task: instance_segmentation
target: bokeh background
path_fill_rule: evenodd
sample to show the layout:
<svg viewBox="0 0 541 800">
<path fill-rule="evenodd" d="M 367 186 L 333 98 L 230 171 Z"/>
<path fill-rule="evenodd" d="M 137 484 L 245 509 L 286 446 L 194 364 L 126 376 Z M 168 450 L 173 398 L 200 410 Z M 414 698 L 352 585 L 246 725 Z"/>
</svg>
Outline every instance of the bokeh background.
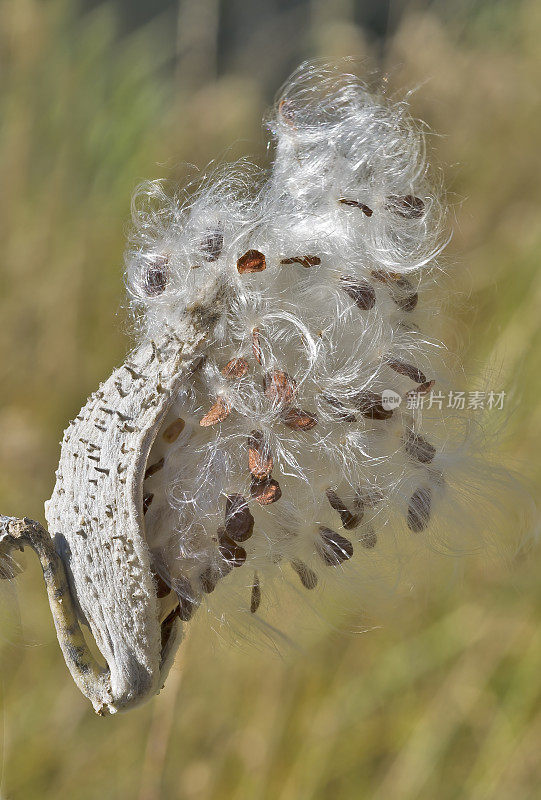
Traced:
<svg viewBox="0 0 541 800">
<path fill-rule="evenodd" d="M 525 472 L 535 494 L 541 485 L 541 283 L 540 146 L 541 7 L 537 0 L 174 0 L 84 0 L 0 0 L 0 512 L 43 520 L 42 501 L 51 494 L 62 429 L 98 383 L 122 360 L 129 343 L 121 263 L 132 189 L 142 178 L 183 178 L 211 160 L 249 155 L 264 165 L 270 157 L 261 121 L 285 77 L 305 58 L 356 58 L 353 68 L 395 93 L 416 87 L 411 109 L 437 133 L 427 137 L 431 159 L 444 171 L 454 233 L 447 255 L 450 282 L 460 298 L 449 310 L 451 344 L 461 345 L 468 374 L 492 374 L 492 383 L 513 394 L 500 447 L 503 459 Z M 5 586 L 0 605 L 0 798 L 251 800 L 468 798 L 498 800 L 541 797 L 541 553 L 533 545 L 510 559 L 469 558 L 457 578 L 424 582 L 405 600 L 390 604 L 374 629 L 356 636 L 324 626 L 299 649 L 283 653 L 216 644 L 207 625 L 197 622 L 163 694 L 142 708 L 114 718 L 96 719 L 70 679 L 58 649 L 37 562 L 26 555 L 17 597 Z"/>
</svg>

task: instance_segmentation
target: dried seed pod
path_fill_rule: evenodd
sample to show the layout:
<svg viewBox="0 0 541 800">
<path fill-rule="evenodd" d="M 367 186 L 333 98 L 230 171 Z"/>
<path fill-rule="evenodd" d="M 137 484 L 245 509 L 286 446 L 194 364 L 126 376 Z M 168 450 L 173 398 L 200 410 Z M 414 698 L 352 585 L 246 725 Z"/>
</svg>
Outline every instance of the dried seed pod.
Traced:
<svg viewBox="0 0 541 800">
<path fill-rule="evenodd" d="M 184 429 L 185 425 L 185 421 L 181 418 L 177 418 L 166 428 L 162 435 L 162 437 L 166 442 L 170 444 L 176 441 L 180 434 Z"/>
<path fill-rule="evenodd" d="M 420 463 L 427 464 L 432 462 L 436 454 L 436 448 L 425 439 L 424 437 L 409 430 L 405 442 L 405 449 L 409 456 Z"/>
<path fill-rule="evenodd" d="M 271 478 L 265 481 L 252 481 L 251 486 L 251 495 L 261 506 L 269 505 L 277 501 L 281 498 L 282 494 L 279 484 L 275 479 Z"/>
<path fill-rule="evenodd" d="M 201 249 L 206 255 L 206 260 L 210 262 L 215 262 L 220 256 L 223 248 L 224 238 L 222 230 L 216 230 L 208 233 L 204 238 L 201 244 Z"/>
<path fill-rule="evenodd" d="M 164 465 L 164 458 L 162 457 L 159 461 L 147 467 L 144 476 L 144 480 L 145 480 L 151 477 L 162 469 Z"/>
<path fill-rule="evenodd" d="M 409 219 L 419 218 L 423 215 L 425 208 L 424 201 L 420 198 L 410 194 L 404 196 L 394 195 L 389 195 L 386 199 L 385 208 L 404 218 Z"/>
<path fill-rule="evenodd" d="M 249 468 L 252 475 L 256 480 L 261 481 L 265 480 L 270 477 L 273 467 L 273 459 L 262 432 L 257 430 L 253 430 L 248 439 L 248 458 Z"/>
<path fill-rule="evenodd" d="M 343 527 L 348 530 L 355 528 L 360 524 L 363 515 L 362 512 L 354 516 L 335 491 L 330 488 L 326 488 L 326 496 L 332 508 L 337 511 L 341 518 Z"/>
<path fill-rule="evenodd" d="M 407 523 L 410 530 L 417 533 L 423 531 L 428 525 L 430 518 L 432 495 L 430 487 L 423 487 L 416 490 L 410 499 L 407 517 Z"/>
<path fill-rule="evenodd" d="M 266 260 L 264 254 L 257 250 L 253 249 L 250 249 L 237 260 L 237 269 L 240 274 L 261 272 L 266 269 Z"/>
<path fill-rule="evenodd" d="M 357 200 L 341 198 L 339 201 L 342 204 L 360 209 L 367 217 L 371 217 L 374 211 L 367 205 Z"/>
<path fill-rule="evenodd" d="M 259 577 L 257 572 L 255 572 L 251 589 L 250 608 L 250 613 L 256 613 L 260 605 L 261 599 L 261 590 Z"/>
<path fill-rule="evenodd" d="M 291 379 L 287 372 L 275 369 L 265 374 L 263 381 L 264 394 L 275 404 L 282 404 L 291 403 L 294 397 L 297 388 L 295 380 Z"/>
<path fill-rule="evenodd" d="M 351 541 L 329 528 L 321 526 L 319 530 L 320 539 L 317 543 L 317 548 L 320 555 L 326 564 L 332 566 L 336 566 L 352 557 L 353 553 L 353 546 Z"/>
<path fill-rule="evenodd" d="M 345 276 L 341 276 L 342 288 L 361 310 L 369 310 L 374 307 L 376 300 L 376 296 L 374 288 L 368 282 Z"/>
<path fill-rule="evenodd" d="M 247 554 L 245 549 L 238 544 L 225 533 L 225 527 L 218 530 L 219 545 L 218 549 L 225 562 L 233 567 L 240 567 L 245 563 Z"/>
<path fill-rule="evenodd" d="M 229 380 L 235 380 L 240 379 L 246 375 L 248 371 L 248 361 L 244 358 L 233 358 L 222 368 L 222 375 Z"/>
<path fill-rule="evenodd" d="M 416 367 L 408 363 L 398 359 L 391 359 L 387 361 L 390 368 L 396 372 L 409 378 L 419 384 L 423 384 L 427 382 L 426 376 Z"/>
<path fill-rule="evenodd" d="M 239 542 L 243 542 L 247 540 L 252 536 L 254 525 L 254 518 L 248 507 L 247 501 L 241 494 L 233 494 L 228 496 L 226 500 L 225 521 L 225 529 L 228 536 L 235 541 Z"/>
<path fill-rule="evenodd" d="M 154 494 L 152 493 L 146 493 L 143 498 L 143 514 L 146 514 L 154 498 Z"/>
<path fill-rule="evenodd" d="M 382 396 L 369 390 L 363 390 L 355 395 L 351 400 L 354 404 L 365 417 L 378 420 L 387 420 L 392 416 L 393 411 L 389 409 L 385 409 L 382 404 Z"/>
<path fill-rule="evenodd" d="M 281 418 L 285 425 L 294 430 L 301 431 L 308 431 L 317 425 L 317 417 L 313 414 L 296 407 L 287 407 L 281 414 Z"/>
<path fill-rule="evenodd" d="M 144 290 L 147 296 L 152 297 L 158 296 L 164 292 L 168 281 L 168 266 L 169 260 L 167 256 L 157 256 L 146 266 L 143 282 Z"/>
<path fill-rule="evenodd" d="M 229 415 L 231 411 L 231 405 L 221 396 L 219 396 L 208 412 L 200 419 L 199 424 L 202 427 L 209 427 L 225 420 Z"/>
<path fill-rule="evenodd" d="M 304 268 L 309 268 L 313 266 L 317 266 L 321 264 L 321 260 L 318 256 L 310 255 L 301 256 L 286 258 L 281 260 L 280 263 L 283 265 L 287 265 L 296 263 L 301 264 Z"/>
<path fill-rule="evenodd" d="M 298 559 L 295 559 L 290 562 L 293 569 L 299 577 L 303 586 L 309 590 L 316 588 L 318 581 L 318 577 L 316 573 L 302 561 Z"/>
<path fill-rule="evenodd" d="M 260 333 L 259 328 L 255 327 L 252 331 L 252 348 L 253 354 L 257 362 L 261 365 L 263 361 L 261 346 L 260 341 Z"/>
</svg>

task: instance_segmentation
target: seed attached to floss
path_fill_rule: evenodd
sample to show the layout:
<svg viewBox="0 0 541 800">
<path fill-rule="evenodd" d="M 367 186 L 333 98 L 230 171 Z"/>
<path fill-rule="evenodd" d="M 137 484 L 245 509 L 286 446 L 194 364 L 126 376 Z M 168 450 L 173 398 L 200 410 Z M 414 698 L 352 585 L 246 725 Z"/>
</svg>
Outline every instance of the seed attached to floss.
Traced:
<svg viewBox="0 0 541 800">
<path fill-rule="evenodd" d="M 262 432 L 257 430 L 253 430 L 248 439 L 248 460 L 250 472 L 255 479 L 259 481 L 264 481 L 270 477 L 274 464 L 272 456 L 266 443 Z"/>
<path fill-rule="evenodd" d="M 336 415 L 341 421 L 346 422 L 356 422 L 356 417 L 354 413 L 348 412 L 342 402 L 336 398 L 330 395 L 326 394 L 322 394 L 323 399 L 337 412 Z"/>
<path fill-rule="evenodd" d="M 367 281 L 360 281 L 350 277 L 341 276 L 342 288 L 361 310 L 369 310 L 373 308 L 376 302 L 376 296 L 374 288 Z"/>
<path fill-rule="evenodd" d="M 145 480 L 151 477 L 163 468 L 164 464 L 164 458 L 162 457 L 159 461 L 151 465 L 146 469 L 144 477 Z"/>
<path fill-rule="evenodd" d="M 318 576 L 310 567 L 300 560 L 296 559 L 290 562 L 293 569 L 299 577 L 303 586 L 309 590 L 316 588 L 318 581 Z"/>
<path fill-rule="evenodd" d="M 354 404 L 365 417 L 377 420 L 386 420 L 393 416 L 393 410 L 384 408 L 382 404 L 382 396 L 369 390 L 363 390 L 355 395 L 353 399 Z"/>
<path fill-rule="evenodd" d="M 430 518 L 432 494 L 429 487 L 420 488 L 411 496 L 408 508 L 407 521 L 408 526 L 411 531 L 416 533 L 421 532 L 426 528 L 429 522 Z"/>
<path fill-rule="evenodd" d="M 241 494 L 233 494 L 228 496 L 226 500 L 225 521 L 225 531 L 230 538 L 237 542 L 243 542 L 247 540 L 252 536 L 254 525 L 254 518 L 248 507 L 247 500 Z"/>
<path fill-rule="evenodd" d="M 390 195 L 387 197 L 385 205 L 386 209 L 391 211 L 400 216 L 407 219 L 412 219 L 419 218 L 423 215 L 425 207 L 424 201 L 420 198 L 410 194 L 404 196 Z"/>
<path fill-rule="evenodd" d="M 168 281 L 168 265 L 169 259 L 165 256 L 156 256 L 146 268 L 144 279 L 144 289 L 147 296 L 152 297 L 158 296 L 164 292 Z"/>
<path fill-rule="evenodd" d="M 256 613 L 260 605 L 261 599 L 261 590 L 259 578 L 257 572 L 255 572 L 251 589 L 250 610 L 252 614 Z"/>
<path fill-rule="evenodd" d="M 283 265 L 295 264 L 296 263 L 301 264 L 304 268 L 309 268 L 313 266 L 317 266 L 321 264 L 321 259 L 317 256 L 309 255 L 304 256 L 292 257 L 283 259 L 279 262 Z"/>
<path fill-rule="evenodd" d="M 398 273 L 387 272 L 382 270 L 374 270 L 371 274 L 376 280 L 387 285 L 390 291 L 393 301 L 398 305 L 400 309 L 408 313 L 412 312 L 416 308 L 418 301 L 418 294 L 415 290 L 411 282 L 404 276 Z"/>
<path fill-rule="evenodd" d="M 405 449 L 409 456 L 420 463 L 427 464 L 432 462 L 436 454 L 436 448 L 420 435 L 416 434 L 412 431 L 408 431 L 407 437 L 405 441 Z"/>
<path fill-rule="evenodd" d="M 373 211 L 370 207 L 363 203 L 359 201 L 351 199 L 345 199 L 343 198 L 338 201 L 342 204 L 360 209 L 367 217 L 372 217 Z"/>
<path fill-rule="evenodd" d="M 343 527 L 348 530 L 352 529 L 358 526 L 362 519 L 362 513 L 357 515 L 352 514 L 335 491 L 330 488 L 326 488 L 326 496 L 332 508 L 337 511 L 341 518 Z"/>
<path fill-rule="evenodd" d="M 263 385 L 265 396 L 275 404 L 284 404 L 291 403 L 294 397 L 296 390 L 296 382 L 284 371 L 275 369 L 265 375 L 263 379 Z"/>
<path fill-rule="evenodd" d="M 227 535 L 224 527 L 218 530 L 219 546 L 219 551 L 225 562 L 233 567 L 240 567 L 245 563 L 247 555 L 246 550 Z"/>
<path fill-rule="evenodd" d="M 208 233 L 201 243 L 201 249 L 206 255 L 206 260 L 210 262 L 216 261 L 220 256 L 223 248 L 224 238 L 222 231 L 217 230 Z"/>
<path fill-rule="evenodd" d="M 351 541 L 329 528 L 323 526 L 319 528 L 320 540 L 317 544 L 317 548 L 320 555 L 326 564 L 330 566 L 336 566 L 352 557 L 353 553 L 353 546 Z"/>
<path fill-rule="evenodd" d="M 407 377 L 408 377 L 416 383 L 423 384 L 427 382 L 426 376 L 418 368 L 399 359 L 392 359 L 387 362 L 390 368 L 396 372 Z"/>
<path fill-rule="evenodd" d="M 162 437 L 166 442 L 170 444 L 176 441 L 180 434 L 184 429 L 185 425 L 185 421 L 181 418 L 177 418 L 169 425 L 163 433 Z"/>
<path fill-rule="evenodd" d="M 251 484 L 251 495 L 261 506 L 269 505 L 277 501 L 281 498 L 282 494 L 279 484 L 275 479 L 270 478 L 270 479 L 263 481 L 258 481 L 254 479 Z"/>
<path fill-rule="evenodd" d="M 435 380 L 431 380 L 418 386 L 414 389 L 410 390 L 406 395 L 406 400 L 413 403 L 418 395 L 425 395 L 429 393 L 435 384 Z"/>
<path fill-rule="evenodd" d="M 225 420 L 229 415 L 231 411 L 231 405 L 221 396 L 219 396 L 208 412 L 200 419 L 199 424 L 202 427 L 209 427 Z"/>
<path fill-rule="evenodd" d="M 281 418 L 285 425 L 294 430 L 301 431 L 308 431 L 317 425 L 317 416 L 296 407 L 288 407 L 281 413 Z"/>
<path fill-rule="evenodd" d="M 243 358 L 233 358 L 224 366 L 221 372 L 224 377 L 229 380 L 235 380 L 240 379 L 246 375 L 249 368 L 247 360 Z"/>
<path fill-rule="evenodd" d="M 266 269 L 266 260 L 264 254 L 257 250 L 253 249 L 249 249 L 245 254 L 238 259 L 237 264 L 237 269 L 240 274 L 253 273 L 260 272 Z"/>
</svg>

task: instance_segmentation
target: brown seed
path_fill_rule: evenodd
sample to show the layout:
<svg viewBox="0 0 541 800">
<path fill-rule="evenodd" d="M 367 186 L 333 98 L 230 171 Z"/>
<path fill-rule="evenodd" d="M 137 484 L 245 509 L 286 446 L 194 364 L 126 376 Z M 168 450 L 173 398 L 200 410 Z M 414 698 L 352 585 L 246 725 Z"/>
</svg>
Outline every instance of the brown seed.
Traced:
<svg viewBox="0 0 541 800">
<path fill-rule="evenodd" d="M 157 573 L 153 573 L 154 580 L 156 585 L 156 596 L 160 599 L 165 597 L 171 592 L 171 588 L 161 576 Z"/>
<path fill-rule="evenodd" d="M 154 497 L 154 493 L 148 493 L 144 495 L 143 500 L 143 514 L 146 514 L 152 502 Z"/>
<path fill-rule="evenodd" d="M 432 462 L 436 454 L 436 448 L 420 435 L 410 430 L 408 433 L 405 443 L 405 449 L 409 456 L 420 463 L 427 464 Z"/>
<path fill-rule="evenodd" d="M 308 431 L 317 425 L 317 419 L 316 415 L 305 411 L 297 407 L 289 407 L 284 409 L 281 415 L 281 418 L 285 425 L 294 430 L 303 431 Z"/>
<path fill-rule="evenodd" d="M 359 208 L 367 217 L 372 217 L 373 211 L 370 207 L 363 203 L 359 201 L 351 199 L 345 199 L 343 198 L 339 200 L 340 203 L 345 205 Z"/>
<path fill-rule="evenodd" d="M 255 571 L 251 591 L 250 609 L 251 613 L 256 613 L 260 605 L 261 599 L 261 590 L 259 578 L 257 573 Z"/>
<path fill-rule="evenodd" d="M 416 307 L 418 303 L 418 294 L 419 293 L 415 292 L 402 298 L 393 297 L 394 302 L 404 311 L 409 313 L 413 311 Z"/>
<path fill-rule="evenodd" d="M 427 487 L 420 488 L 411 496 L 408 508 L 407 523 L 410 530 L 417 533 L 423 531 L 427 526 L 430 520 L 431 502 L 431 489 Z"/>
<path fill-rule="evenodd" d="M 228 417 L 231 411 L 231 405 L 221 396 L 219 396 L 208 412 L 201 419 L 199 423 L 201 427 L 207 427 L 223 421 Z"/>
<path fill-rule="evenodd" d="M 418 368 L 399 359 L 393 359 L 388 361 L 388 365 L 396 372 L 409 378 L 419 384 L 424 384 L 427 380 L 425 375 Z"/>
<path fill-rule="evenodd" d="M 413 403 L 418 395 L 425 395 L 429 393 L 435 384 L 435 380 L 431 380 L 418 386 L 414 389 L 410 390 L 406 395 L 406 400 Z"/>
<path fill-rule="evenodd" d="M 223 247 L 224 239 L 223 232 L 219 230 L 211 231 L 206 235 L 201 244 L 201 249 L 206 255 L 206 260 L 210 262 L 216 261 L 220 257 Z"/>
<path fill-rule="evenodd" d="M 375 290 L 367 281 L 359 281 L 349 277 L 342 276 L 340 279 L 342 282 L 342 288 L 361 310 L 369 310 L 374 307 L 376 300 Z"/>
<path fill-rule="evenodd" d="M 304 268 L 309 268 L 313 266 L 317 266 L 321 264 L 321 260 L 318 256 L 310 255 L 302 256 L 293 257 L 282 259 L 280 263 L 283 265 L 287 265 L 296 263 L 301 264 Z"/>
<path fill-rule="evenodd" d="M 243 358 L 233 358 L 225 365 L 221 372 L 224 377 L 230 380 L 240 379 L 246 375 L 248 371 L 248 362 Z"/>
<path fill-rule="evenodd" d="M 180 434 L 183 430 L 185 426 L 185 422 L 182 418 L 178 418 L 170 424 L 162 434 L 162 438 L 168 443 L 172 443 L 176 441 Z"/>
<path fill-rule="evenodd" d="M 317 544 L 318 552 L 326 564 L 331 566 L 335 566 L 351 558 L 353 554 L 353 546 L 351 541 L 329 528 L 321 526 L 319 530 L 321 540 Z"/>
<path fill-rule="evenodd" d="M 144 289 L 147 296 L 157 296 L 164 292 L 168 279 L 168 257 L 164 256 L 156 256 L 151 263 L 147 265 L 144 276 Z"/>
<path fill-rule="evenodd" d="M 363 514 L 353 515 L 334 490 L 330 488 L 326 488 L 326 496 L 332 508 L 337 511 L 341 518 L 343 527 L 348 530 L 355 528 L 360 524 Z"/>
<path fill-rule="evenodd" d="M 145 480 L 151 477 L 163 468 L 164 464 L 164 458 L 162 457 L 159 461 L 149 466 L 146 470 L 144 476 L 144 480 Z"/>
<path fill-rule="evenodd" d="M 277 501 L 281 498 L 282 494 L 279 484 L 275 479 L 271 478 L 265 481 L 252 481 L 251 488 L 251 496 L 262 506 L 271 504 Z"/>
<path fill-rule="evenodd" d="M 278 108 L 278 112 L 282 119 L 291 127 L 295 128 L 294 121 L 294 108 L 293 103 L 289 100 L 284 98 L 280 102 Z"/>
<path fill-rule="evenodd" d="M 385 409 L 382 404 L 382 396 L 373 392 L 368 390 L 364 390 L 356 394 L 352 400 L 355 405 L 365 417 L 378 420 L 384 420 L 388 419 L 392 416 L 393 411 L 389 409 Z"/>
<path fill-rule="evenodd" d="M 384 283 L 390 288 L 392 300 L 405 312 L 412 312 L 418 304 L 418 294 L 415 290 L 411 282 L 404 276 L 398 273 L 387 272 L 380 270 L 376 270 L 371 273 L 374 278 L 380 282 Z"/>
<path fill-rule="evenodd" d="M 425 207 L 424 201 L 420 198 L 410 194 L 403 196 L 391 195 L 386 198 L 385 208 L 404 218 L 411 219 L 418 218 L 423 215 Z"/>
<path fill-rule="evenodd" d="M 228 496 L 226 500 L 225 521 L 225 529 L 228 536 L 235 541 L 239 542 L 243 542 L 247 540 L 252 536 L 254 524 L 254 518 L 249 509 L 245 498 L 239 494 L 233 494 Z"/>
<path fill-rule="evenodd" d="M 239 567 L 243 565 L 246 560 L 246 550 L 238 544 L 231 538 L 227 534 L 224 527 L 218 530 L 219 546 L 219 551 L 225 562 L 233 567 Z"/>
<path fill-rule="evenodd" d="M 263 381 L 264 393 L 273 403 L 278 404 L 291 403 L 297 388 L 296 383 L 285 371 L 275 369 L 265 374 Z"/>
<path fill-rule="evenodd" d="M 376 546 L 377 542 L 377 535 L 371 525 L 367 525 L 365 530 L 362 534 L 359 540 L 362 547 L 368 549 L 372 549 Z"/>
<path fill-rule="evenodd" d="M 318 582 L 317 574 L 303 562 L 297 559 L 290 562 L 293 569 L 296 572 L 300 579 L 302 584 L 306 589 L 311 590 L 317 586 Z"/>
<path fill-rule="evenodd" d="M 273 459 L 262 432 L 257 430 L 253 430 L 248 439 L 248 460 L 250 472 L 256 480 L 261 481 L 265 480 L 270 477 L 273 467 Z"/>
<path fill-rule="evenodd" d="M 344 405 L 336 398 L 330 395 L 322 394 L 323 399 L 337 412 L 337 416 L 341 421 L 348 422 L 352 422 L 356 421 L 356 416 L 350 412 L 346 410 Z"/>
<path fill-rule="evenodd" d="M 259 364 L 262 364 L 262 352 L 260 342 L 260 335 L 259 328 L 255 327 L 252 331 L 252 349 L 254 356 Z"/>
<path fill-rule="evenodd" d="M 257 250 L 253 249 L 249 249 L 245 254 L 238 259 L 237 264 L 237 269 L 240 274 L 261 272 L 266 269 L 266 262 L 264 254 Z"/>
</svg>

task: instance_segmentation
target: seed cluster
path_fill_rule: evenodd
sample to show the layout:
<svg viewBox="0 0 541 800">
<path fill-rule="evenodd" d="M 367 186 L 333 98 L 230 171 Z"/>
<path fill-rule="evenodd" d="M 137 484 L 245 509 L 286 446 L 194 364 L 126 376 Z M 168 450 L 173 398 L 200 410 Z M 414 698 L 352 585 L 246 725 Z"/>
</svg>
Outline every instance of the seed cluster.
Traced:
<svg viewBox="0 0 541 800">
<path fill-rule="evenodd" d="M 438 202 L 425 182 L 419 135 L 402 106 L 390 106 L 374 98 L 351 76 L 311 71 L 294 78 L 279 104 L 271 127 L 277 143 L 274 167 L 254 198 L 245 192 L 246 172 L 236 167 L 206 182 L 186 203 L 166 196 L 161 187 L 146 186 L 135 201 L 135 236 L 128 257 L 129 286 L 143 313 L 145 337 L 201 308 L 209 285 L 224 285 L 224 308 L 214 310 L 207 347 L 198 369 L 177 398 L 154 444 L 146 470 L 145 525 L 161 592 L 163 580 L 177 594 L 184 619 L 223 581 L 223 597 L 240 595 L 246 611 L 259 614 L 268 587 L 280 576 L 312 591 L 326 577 L 354 574 L 354 564 L 371 559 L 389 535 L 409 537 L 427 532 L 444 489 L 444 448 L 425 431 L 422 416 L 409 406 L 411 398 L 429 393 L 440 375 L 438 346 L 426 333 L 431 317 L 422 310 L 423 288 L 439 250 L 440 216 Z M 392 407 L 385 398 L 388 389 L 402 402 Z"/>
</svg>

